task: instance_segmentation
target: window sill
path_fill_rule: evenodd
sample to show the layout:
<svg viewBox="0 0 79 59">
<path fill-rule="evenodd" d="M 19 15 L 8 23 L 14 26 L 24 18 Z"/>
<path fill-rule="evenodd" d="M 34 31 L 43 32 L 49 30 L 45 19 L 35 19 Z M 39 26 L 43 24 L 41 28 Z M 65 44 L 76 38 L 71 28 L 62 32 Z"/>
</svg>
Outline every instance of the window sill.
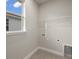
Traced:
<svg viewBox="0 0 79 59">
<path fill-rule="evenodd" d="M 5 35 L 15 35 L 19 34 L 26 33 L 26 31 L 10 31 L 5 33 L 7 34 Z"/>
</svg>

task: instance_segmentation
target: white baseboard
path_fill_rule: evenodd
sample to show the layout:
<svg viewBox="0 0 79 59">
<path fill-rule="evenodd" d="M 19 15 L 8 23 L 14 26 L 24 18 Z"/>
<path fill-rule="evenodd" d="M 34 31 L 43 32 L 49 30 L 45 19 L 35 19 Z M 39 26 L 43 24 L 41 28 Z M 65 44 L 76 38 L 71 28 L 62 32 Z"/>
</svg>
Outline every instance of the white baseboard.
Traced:
<svg viewBox="0 0 79 59">
<path fill-rule="evenodd" d="M 41 47 L 38 48 L 41 49 L 45 51 L 47 51 L 51 53 L 56 54 L 60 56 L 64 56 L 64 54 L 60 52 L 59 52 L 49 49 Z"/>
<path fill-rule="evenodd" d="M 25 55 L 24 59 L 29 59 L 39 48 L 38 47 L 35 49 L 30 53 L 26 56 Z"/>
<path fill-rule="evenodd" d="M 25 57 L 24 59 L 29 59 L 34 53 L 40 49 L 51 53 L 56 54 L 60 56 L 64 56 L 64 54 L 60 52 L 59 52 L 49 49 L 41 47 L 38 47 L 35 49 L 30 53 L 26 56 Z"/>
</svg>

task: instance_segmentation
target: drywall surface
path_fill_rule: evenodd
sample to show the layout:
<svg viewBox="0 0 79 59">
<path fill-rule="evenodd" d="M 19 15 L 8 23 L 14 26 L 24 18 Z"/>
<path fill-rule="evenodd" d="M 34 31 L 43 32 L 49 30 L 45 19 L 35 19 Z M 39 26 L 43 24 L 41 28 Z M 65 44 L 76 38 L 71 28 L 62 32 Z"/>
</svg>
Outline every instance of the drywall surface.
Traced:
<svg viewBox="0 0 79 59">
<path fill-rule="evenodd" d="M 6 44 L 6 56 L 7 54 L 6 59 L 24 59 L 24 57 L 28 54 L 34 49 L 38 46 L 38 40 L 39 38 L 38 37 L 39 33 L 38 35 L 39 30 L 38 25 L 38 6 L 35 2 L 34 0 L 26 0 L 26 32 L 22 33 L 17 33 L 9 35 L 7 33 Z"/>
<path fill-rule="evenodd" d="M 40 20 L 40 24 L 41 22 L 40 26 L 40 30 L 41 34 L 40 33 L 40 38 L 39 42 L 40 46 L 50 49 L 51 49 L 63 54 L 64 50 L 64 46 L 65 44 L 70 45 L 72 44 L 72 0 L 52 0 L 48 2 L 41 5 L 40 6 L 40 18 L 39 16 Z M 45 33 L 45 36 L 42 36 L 43 33 Z"/>
</svg>

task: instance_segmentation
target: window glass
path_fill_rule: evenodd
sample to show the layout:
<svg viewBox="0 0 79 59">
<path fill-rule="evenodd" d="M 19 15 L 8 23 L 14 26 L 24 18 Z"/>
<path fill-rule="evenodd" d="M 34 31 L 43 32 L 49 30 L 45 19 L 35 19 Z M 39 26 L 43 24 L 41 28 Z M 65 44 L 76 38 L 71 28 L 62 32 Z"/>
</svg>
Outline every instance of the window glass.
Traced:
<svg viewBox="0 0 79 59">
<path fill-rule="evenodd" d="M 9 12 L 14 13 L 12 14 L 17 14 L 21 15 L 22 13 L 22 4 L 17 0 L 7 0 L 6 5 L 6 11 Z"/>
<path fill-rule="evenodd" d="M 22 21 L 24 21 L 23 19 L 24 15 L 22 18 L 23 11 L 22 10 L 24 9 L 22 5 L 22 2 L 19 0 L 6 0 L 6 31 L 22 31 L 24 26 L 23 24 L 24 22 Z"/>
</svg>

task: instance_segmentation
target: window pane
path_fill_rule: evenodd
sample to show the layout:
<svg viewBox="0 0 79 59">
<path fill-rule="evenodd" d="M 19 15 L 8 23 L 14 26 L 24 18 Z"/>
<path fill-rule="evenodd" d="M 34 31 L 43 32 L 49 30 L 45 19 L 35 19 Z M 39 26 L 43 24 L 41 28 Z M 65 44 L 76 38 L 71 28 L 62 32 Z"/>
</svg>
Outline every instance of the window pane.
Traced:
<svg viewBox="0 0 79 59">
<path fill-rule="evenodd" d="M 8 28 L 8 31 L 20 31 L 21 30 L 21 16 L 14 15 L 10 13 L 7 13 L 7 19 L 8 19 L 8 21 L 6 20 L 6 24 Z M 11 16 L 10 16 L 11 15 Z M 8 22 L 8 23 L 7 23 Z M 8 25 L 7 25 L 8 24 Z M 7 29 L 7 28 L 6 28 Z"/>
<path fill-rule="evenodd" d="M 21 14 L 22 16 L 22 12 L 23 6 L 22 8 L 22 3 L 17 0 L 7 0 L 6 5 L 6 12 L 7 10 L 6 15 L 6 19 L 7 17 L 6 22 L 6 31 L 21 31 L 22 29 L 22 23 L 23 25 L 22 20 L 21 18 L 22 18 Z"/>
<path fill-rule="evenodd" d="M 9 12 L 14 13 L 12 14 L 17 14 L 21 15 L 22 13 L 22 6 L 20 2 L 16 0 L 8 0 L 6 4 L 6 11 Z"/>
</svg>

